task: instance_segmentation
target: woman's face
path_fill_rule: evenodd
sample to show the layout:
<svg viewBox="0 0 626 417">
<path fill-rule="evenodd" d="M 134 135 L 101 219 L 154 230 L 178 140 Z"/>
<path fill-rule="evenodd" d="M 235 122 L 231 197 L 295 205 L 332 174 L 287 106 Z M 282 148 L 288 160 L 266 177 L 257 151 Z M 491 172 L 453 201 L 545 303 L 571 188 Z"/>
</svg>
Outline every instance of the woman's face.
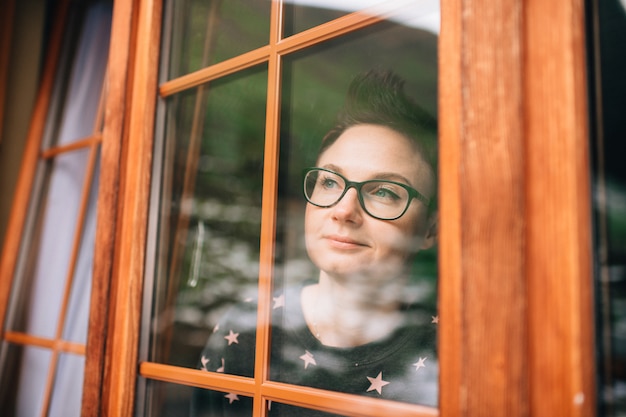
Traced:
<svg viewBox="0 0 626 417">
<path fill-rule="evenodd" d="M 321 208 L 307 203 L 305 218 L 305 237 L 308 254 L 313 263 L 325 274 L 340 279 L 356 279 L 365 278 L 371 283 L 373 279 L 387 281 L 401 275 L 405 270 L 408 259 L 417 252 L 433 245 L 435 238 L 432 225 L 427 215 L 429 209 L 418 200 L 413 199 L 406 213 L 398 219 L 390 221 L 376 219 L 366 214 L 360 205 L 355 188 L 350 188 L 337 204 L 329 208 Z M 401 134 L 384 126 L 363 124 L 349 128 L 329 147 L 319 157 L 317 166 L 340 173 L 349 180 L 358 182 L 373 179 L 388 179 L 408 184 L 429 198 L 434 194 L 434 179 L 430 168 L 408 139 Z"/>
</svg>

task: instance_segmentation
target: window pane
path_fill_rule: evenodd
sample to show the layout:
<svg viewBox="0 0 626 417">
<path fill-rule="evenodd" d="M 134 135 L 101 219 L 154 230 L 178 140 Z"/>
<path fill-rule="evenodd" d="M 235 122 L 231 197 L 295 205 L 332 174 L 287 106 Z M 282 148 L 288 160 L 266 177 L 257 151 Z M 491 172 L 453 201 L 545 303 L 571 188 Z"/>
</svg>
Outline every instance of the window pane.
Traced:
<svg viewBox="0 0 626 417">
<path fill-rule="evenodd" d="M 215 63 L 220 62 L 268 44 L 269 40 L 269 21 L 271 0 L 182 0 L 171 1 L 172 29 L 170 43 L 170 59 L 168 79 L 175 78 Z"/>
<path fill-rule="evenodd" d="M 4 342 L 2 349 L 2 355 L 8 359 L 4 361 L 0 374 L 0 385 L 1 401 L 3 414 L 19 416 L 35 416 L 40 415 L 43 404 L 44 391 L 46 387 L 46 381 L 50 366 L 51 354 L 50 350 L 39 348 L 18 346 Z"/>
<path fill-rule="evenodd" d="M 340 17 L 352 12 L 366 10 L 370 8 L 395 8 L 393 1 L 367 0 L 338 1 L 330 0 L 286 0 L 285 5 L 285 23 L 284 36 L 287 37 Z M 405 8 L 402 12 L 402 20 L 412 19 L 419 21 L 421 26 L 427 26 L 438 31 L 439 24 L 438 1 L 428 0 L 414 2 L 411 8 Z"/>
<path fill-rule="evenodd" d="M 242 323 L 240 316 L 228 322 L 220 320 L 235 302 L 254 299 L 256 295 L 259 269 L 259 250 L 267 72 L 265 66 L 241 73 L 168 99 L 166 135 L 163 147 L 163 159 L 154 161 L 160 171 L 154 178 L 162 178 L 160 195 L 155 207 L 159 207 L 157 230 L 152 233 L 158 241 L 156 255 L 155 283 L 153 295 L 152 344 L 148 360 L 189 367 L 198 367 L 204 345 L 211 334 L 210 343 L 222 347 L 237 350 L 254 345 L 256 310 L 251 311 Z M 226 373 L 249 374 L 248 368 L 231 368 L 237 363 L 227 363 Z M 239 358 L 238 363 L 253 366 L 254 354 L 252 349 L 245 358 Z M 217 370 L 222 358 L 214 358 L 206 369 Z"/>
<path fill-rule="evenodd" d="M 79 44 L 67 89 L 63 112 L 59 123 L 54 145 L 62 145 L 82 139 L 93 134 L 96 116 L 100 100 L 107 63 L 111 26 L 111 6 L 103 2 L 90 7 L 84 24 L 82 36 L 82 40 Z"/>
<path fill-rule="evenodd" d="M 312 417 L 334 417 L 341 416 L 337 414 L 327 413 L 322 411 L 303 408 L 273 401 L 268 404 L 269 413 L 268 414 L 269 417 L 273 416 L 288 417 L 299 417 L 303 416 Z"/>
<path fill-rule="evenodd" d="M 47 189 L 44 195 L 36 223 L 34 236 L 26 264 L 22 282 L 14 287 L 12 301 L 17 313 L 13 322 L 8 323 L 7 327 L 12 330 L 27 332 L 34 335 L 52 338 L 55 337 L 71 255 L 79 206 L 88 157 L 88 150 L 82 150 L 58 156 L 52 163 L 52 167 L 47 178 Z"/>
<path fill-rule="evenodd" d="M 83 383 L 82 378 L 76 378 L 84 374 L 85 362 L 85 357 L 71 354 L 59 354 L 57 369 L 48 416 L 51 417 L 55 416 L 62 417 L 80 415 Z"/>
<path fill-rule="evenodd" d="M 154 417 L 172 417 L 179 416 L 202 417 L 217 417 L 221 416 L 242 417 L 252 416 L 252 398 L 233 393 L 214 391 L 158 381 L 147 380 L 147 393 L 144 412 L 138 415 Z"/>
<path fill-rule="evenodd" d="M 598 353 L 597 366 L 599 385 L 599 414 L 609 416 L 626 416 L 626 167 L 623 160 L 626 153 L 626 124 L 623 116 L 626 111 L 626 57 L 622 52 L 626 47 L 626 4 L 617 0 L 594 2 L 596 15 L 590 18 L 597 26 L 588 28 L 588 38 L 599 37 L 588 44 L 599 47 L 590 56 L 591 68 L 598 71 L 595 86 L 597 90 L 590 93 L 590 102 L 599 106 L 590 113 L 599 117 L 590 124 L 598 129 L 591 132 L 591 145 L 595 153 L 594 175 L 595 247 L 596 280 L 597 347 Z M 594 103 L 596 97 L 600 101 Z"/>
<path fill-rule="evenodd" d="M 422 29 L 388 21 L 286 58 L 284 72 L 280 167 L 281 173 L 277 242 L 276 288 L 282 307 L 274 310 L 272 339 L 271 378 L 279 381 L 375 397 L 434 406 L 437 402 L 438 364 L 435 345 L 437 324 L 436 211 L 436 116 L 437 34 Z M 332 207 L 315 207 L 303 199 L 303 167 L 320 166 L 339 173 L 351 181 L 392 180 L 408 185 L 434 201 L 431 207 L 416 199 L 401 202 L 408 210 L 397 220 L 379 220 L 366 213 L 383 216 L 386 211 L 367 202 L 376 199 L 387 205 L 393 186 L 377 187 L 375 195 L 361 193 L 361 201 L 351 189 Z M 338 122 L 338 114 L 348 110 L 347 91 L 356 74 L 362 78 L 348 117 Z M 404 83 L 404 92 L 416 105 L 407 104 L 393 91 L 395 81 Z M 316 187 L 338 187 L 331 174 L 318 180 Z M 334 127 L 338 134 L 329 136 L 328 146 L 318 158 L 321 141 Z"/>
<path fill-rule="evenodd" d="M 86 212 L 78 257 L 76 262 L 67 311 L 64 318 L 63 335 L 64 340 L 80 343 L 86 343 L 89 317 L 90 299 L 92 283 L 92 269 L 97 217 L 96 206 L 98 198 L 98 191 L 100 160 L 98 156 L 91 185 L 89 200 Z"/>
</svg>

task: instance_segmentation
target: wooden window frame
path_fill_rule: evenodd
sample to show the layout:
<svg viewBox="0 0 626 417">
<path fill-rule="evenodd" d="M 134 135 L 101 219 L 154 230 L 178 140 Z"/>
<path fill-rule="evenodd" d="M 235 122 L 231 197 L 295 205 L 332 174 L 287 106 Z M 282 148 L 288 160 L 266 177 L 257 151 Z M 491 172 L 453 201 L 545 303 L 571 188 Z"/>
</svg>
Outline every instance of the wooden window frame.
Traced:
<svg viewBox="0 0 626 417">
<path fill-rule="evenodd" d="M 442 0 L 442 27 L 439 44 L 440 186 L 440 415 L 445 416 L 502 415 L 513 416 L 594 416 L 595 396 L 589 159 L 585 65 L 584 0 L 549 2 L 541 0 Z M 92 306 L 83 407 L 83 415 L 132 415 L 137 374 L 166 376 L 172 369 L 142 365 L 138 368 L 137 353 L 150 181 L 150 168 L 157 82 L 161 4 L 158 0 L 116 0 L 115 5 L 103 147 L 101 185 Z M 193 84 L 223 75 L 236 66 L 231 62 L 206 69 L 160 87 L 159 94 L 167 95 Z M 278 399 L 288 390 L 314 405 L 320 399 L 315 390 L 268 383 L 262 394 Z M 198 385 L 220 383 L 229 390 L 246 384 L 233 376 L 203 376 Z M 265 177 L 264 202 L 273 208 L 274 179 Z M 280 67 L 269 59 L 269 91 L 273 91 Z M 264 213 L 262 239 L 272 233 L 273 215 Z M 277 158 L 277 144 L 268 140 L 267 158 Z M 178 370 L 186 380 L 196 380 L 197 370 Z M 261 285 L 261 305 L 269 301 L 269 285 Z M 277 24 L 273 23 L 269 52 L 276 48 Z M 391 405 L 400 415 L 420 415 L 412 405 L 403 414 L 398 405 Z M 276 123 L 268 119 L 267 138 L 275 137 Z M 268 279 L 271 262 L 263 262 L 261 279 Z M 257 344 L 266 344 L 267 331 L 260 331 Z M 262 259 L 271 260 L 271 247 L 261 253 Z M 249 388 L 260 396 L 259 385 Z"/>
</svg>

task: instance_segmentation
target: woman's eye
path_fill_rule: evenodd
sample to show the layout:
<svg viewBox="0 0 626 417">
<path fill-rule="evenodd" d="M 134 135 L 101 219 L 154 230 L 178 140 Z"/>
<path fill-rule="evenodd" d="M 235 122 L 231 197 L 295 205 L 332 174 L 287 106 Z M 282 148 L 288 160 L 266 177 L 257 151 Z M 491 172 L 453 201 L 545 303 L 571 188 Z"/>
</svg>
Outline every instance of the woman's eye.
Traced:
<svg viewBox="0 0 626 417">
<path fill-rule="evenodd" d="M 400 199 L 399 195 L 390 189 L 382 186 L 380 186 L 373 191 L 372 195 L 377 198 L 381 199 L 396 200 Z"/>
<path fill-rule="evenodd" d="M 326 189 L 329 189 L 338 187 L 338 183 L 335 179 L 329 178 L 322 178 L 320 181 L 321 185 Z"/>
</svg>

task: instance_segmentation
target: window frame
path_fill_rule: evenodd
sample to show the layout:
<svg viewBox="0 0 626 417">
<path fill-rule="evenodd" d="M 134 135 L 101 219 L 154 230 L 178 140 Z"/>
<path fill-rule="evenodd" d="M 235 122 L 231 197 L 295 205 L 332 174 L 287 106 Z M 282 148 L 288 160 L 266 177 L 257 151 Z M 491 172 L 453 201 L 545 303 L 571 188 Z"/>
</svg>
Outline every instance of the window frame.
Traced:
<svg viewBox="0 0 626 417">
<path fill-rule="evenodd" d="M 585 66 L 584 1 L 578 0 L 553 3 L 536 0 L 476 1 L 442 0 L 442 29 L 440 37 L 440 234 L 440 414 L 447 416 L 492 415 L 526 416 L 595 415 L 594 339 L 593 335 L 589 155 Z M 156 94 L 161 4 L 159 0 L 116 0 L 109 81 L 117 90 L 108 96 L 104 135 L 101 195 L 92 310 L 99 324 L 90 328 L 88 347 L 95 346 L 95 354 L 87 353 L 84 415 L 132 415 L 137 372 L 167 376 L 171 370 L 136 364 L 150 180 L 150 166 Z M 160 95 L 169 94 L 186 85 L 224 75 L 226 64 L 219 64 L 160 87 Z M 233 376 L 203 376 L 199 384 L 223 383 L 224 388 L 235 388 L 242 382 Z M 313 405 L 322 398 L 313 389 L 289 387 Z M 265 177 L 264 203 L 272 207 L 275 180 Z M 273 214 L 264 209 L 262 240 L 272 234 Z M 279 65 L 269 60 L 269 91 L 275 91 Z M 283 385 L 268 382 L 266 394 L 271 398 L 281 398 Z M 261 285 L 261 308 L 268 310 L 269 285 Z M 278 126 L 268 119 L 267 137 L 274 137 Z M 276 158 L 276 144 L 268 140 L 267 156 Z M 263 262 L 261 279 L 267 279 L 271 262 Z M 192 380 L 199 375 L 195 370 L 179 370 Z M 267 331 L 260 331 L 257 344 L 266 343 Z M 271 248 L 264 248 L 261 259 L 271 260 Z M 402 415 L 420 415 L 413 406 Z M 99 377 L 88 379 L 90 369 Z M 273 22 L 272 39 L 278 36 Z"/>
</svg>

